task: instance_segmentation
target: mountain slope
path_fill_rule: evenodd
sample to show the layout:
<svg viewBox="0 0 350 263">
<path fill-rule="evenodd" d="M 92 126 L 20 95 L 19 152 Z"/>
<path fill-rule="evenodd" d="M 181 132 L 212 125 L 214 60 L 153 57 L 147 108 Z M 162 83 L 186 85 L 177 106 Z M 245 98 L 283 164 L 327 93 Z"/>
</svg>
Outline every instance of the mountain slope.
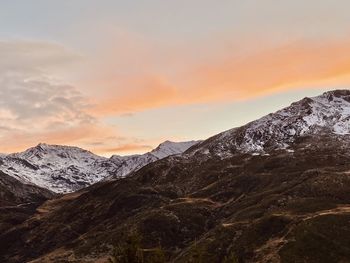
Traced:
<svg viewBox="0 0 350 263">
<path fill-rule="evenodd" d="M 41 188 L 32 185 L 24 184 L 12 177 L 0 171 L 0 232 L 4 231 L 11 228 L 15 225 L 20 224 L 33 214 L 38 206 L 48 199 L 53 198 L 55 194 L 46 189 Z"/>
<path fill-rule="evenodd" d="M 195 141 L 179 143 L 171 142 L 165 142 L 152 152 L 141 155 L 125 156 L 113 156 L 109 159 L 104 157 L 98 156 L 90 152 L 77 147 L 41 144 L 31 148 L 21 153 L 10 154 L 5 156 L 0 157 L 0 169 L 6 173 L 23 182 L 32 183 L 59 193 L 65 193 L 75 191 L 95 183 L 111 176 L 120 177 L 138 169 L 149 163 L 165 157 L 171 154 L 178 154 L 183 152 L 196 143 Z"/>
<path fill-rule="evenodd" d="M 337 90 L 328 92 L 316 97 L 304 99 L 294 103 L 290 106 L 274 113 L 268 115 L 241 127 L 232 129 L 217 135 L 201 143 L 190 149 L 189 154 L 210 154 L 224 158 L 231 156 L 236 153 L 248 153 L 263 154 L 272 150 L 284 149 L 288 149 L 293 141 L 301 136 L 324 133 L 337 134 L 350 134 L 350 90 Z"/>
<path fill-rule="evenodd" d="M 54 197 L 54 193 L 50 192 L 49 190 L 38 187 L 33 185 L 25 184 L 20 182 L 14 178 L 0 171 L 0 207 L 6 206 L 10 206 L 19 205 L 24 203 L 39 202 Z"/>
<path fill-rule="evenodd" d="M 181 154 L 191 147 L 195 145 L 201 141 L 176 142 L 166 141 L 161 143 L 158 147 L 151 151 L 147 153 L 141 155 L 121 156 L 115 155 L 111 157 L 112 163 L 116 165 L 116 167 L 113 173 L 114 178 L 122 177 L 134 171 L 136 171 L 146 165 L 155 161 L 162 159 L 171 155 Z"/>
<path fill-rule="evenodd" d="M 336 132 L 333 119 L 326 125 L 317 125 L 292 137 L 281 135 L 290 133 L 281 129 L 279 134 L 254 138 L 253 145 L 265 142 L 256 156 L 256 149 L 248 152 L 228 136 L 215 136 L 190 149 L 183 155 L 172 156 L 152 163 L 124 178 L 99 183 L 76 193 L 72 196 L 59 198 L 54 204 L 64 202 L 64 206 L 44 203 L 43 207 L 50 207 L 49 211 L 39 208 L 35 215 L 22 224 L 0 234 L 0 260 L 6 262 L 65 262 L 69 260 L 75 262 L 108 262 L 109 255 L 129 248 L 132 240 L 140 240 L 138 246 L 145 257 L 159 246 L 164 250 L 168 262 L 326 262 L 347 262 L 350 257 L 350 151 L 350 134 Z M 296 111 L 295 116 L 288 116 L 291 127 L 299 127 L 305 116 L 297 116 L 301 111 Z M 259 134 L 260 128 L 267 126 L 260 120 L 259 130 L 253 131 L 250 123 L 241 130 L 251 129 L 246 134 Z M 338 111 L 337 104 L 326 112 Z M 339 120 L 347 119 L 345 112 Z M 341 107 L 347 106 L 344 97 Z M 334 91 L 331 95 L 336 96 L 340 91 Z M 301 101 L 293 105 L 302 105 Z M 238 129 L 229 131 L 236 133 Z M 276 137 L 275 141 L 268 140 Z M 284 144 L 288 145 L 287 151 Z"/>
<path fill-rule="evenodd" d="M 107 158 L 100 157 L 88 151 L 75 147 L 40 144 L 35 147 L 29 149 L 21 153 L 10 154 L 2 158 L 0 169 L 19 180 L 25 182 L 29 182 L 56 192 L 68 192 L 76 190 L 94 183 L 104 178 L 109 175 L 109 169 L 112 169 L 112 164 L 106 165 Z"/>
<path fill-rule="evenodd" d="M 149 153 L 155 156 L 159 159 L 161 159 L 171 155 L 181 154 L 191 147 L 199 143 L 199 141 L 193 141 L 181 142 L 175 143 L 170 141 L 166 141 L 162 143 L 157 147 Z"/>
</svg>

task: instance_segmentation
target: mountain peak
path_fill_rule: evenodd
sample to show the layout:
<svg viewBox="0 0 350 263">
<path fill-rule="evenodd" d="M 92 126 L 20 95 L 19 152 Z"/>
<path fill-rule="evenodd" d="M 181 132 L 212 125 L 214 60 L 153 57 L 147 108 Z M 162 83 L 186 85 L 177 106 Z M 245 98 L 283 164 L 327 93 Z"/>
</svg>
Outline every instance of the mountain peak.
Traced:
<svg viewBox="0 0 350 263">
<path fill-rule="evenodd" d="M 150 152 L 153 155 L 160 159 L 164 158 L 170 155 L 174 155 L 179 154 L 184 152 L 189 148 L 198 143 L 200 141 L 194 141 L 178 142 L 174 142 L 168 140 L 158 145 L 159 146 Z"/>
<path fill-rule="evenodd" d="M 49 189 L 56 192 L 69 192 L 74 191 L 102 180 L 111 176 L 118 177 L 122 177 L 132 172 L 137 170 L 150 163 L 173 154 L 178 154 L 183 152 L 195 143 L 193 142 L 174 143 L 176 142 L 166 141 L 160 145 L 153 151 L 142 155 L 120 156 L 113 156 L 110 158 L 101 157 L 81 148 L 73 146 L 52 145 L 45 143 L 40 143 L 36 146 L 28 149 L 23 152 L 1 156 L 1 169 L 10 175 L 25 182 L 30 182 Z"/>
<path fill-rule="evenodd" d="M 57 149 L 72 150 L 86 151 L 85 152 L 88 150 L 85 150 L 76 146 L 63 145 L 53 144 L 44 143 L 40 143 L 36 146 L 28 149 L 36 148 L 40 149 Z"/>
<path fill-rule="evenodd" d="M 200 153 L 204 154 L 208 153 L 212 153 L 223 158 L 228 157 L 236 153 L 266 153 L 272 150 L 281 149 L 288 149 L 297 138 L 308 135 L 316 135 L 326 133 L 335 136 L 345 135 L 350 134 L 350 90 L 336 90 L 327 92 L 319 96 L 309 98 L 307 97 L 299 101 L 293 103 L 289 106 L 274 113 L 269 114 L 259 119 L 240 127 L 229 130 L 215 136 L 193 148 L 190 153 Z"/>
<path fill-rule="evenodd" d="M 347 101 L 349 101 L 350 95 L 350 90 L 348 89 L 336 89 L 338 90 L 333 90 L 325 92 L 320 96 L 326 97 L 330 100 L 331 100 L 335 97 L 338 98 L 342 98 L 346 100 Z"/>
</svg>

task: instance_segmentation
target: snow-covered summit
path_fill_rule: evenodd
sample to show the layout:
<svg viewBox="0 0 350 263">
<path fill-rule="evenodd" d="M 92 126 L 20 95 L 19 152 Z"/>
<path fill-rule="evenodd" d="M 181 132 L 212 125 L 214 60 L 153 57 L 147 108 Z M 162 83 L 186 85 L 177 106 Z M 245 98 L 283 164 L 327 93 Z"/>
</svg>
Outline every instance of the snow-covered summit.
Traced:
<svg viewBox="0 0 350 263">
<path fill-rule="evenodd" d="M 173 155 L 181 154 L 194 145 L 200 142 L 200 141 L 175 142 L 170 141 L 166 141 L 161 143 L 158 147 L 151 151 L 147 153 L 138 155 L 122 156 L 115 155 L 110 158 L 116 166 L 117 164 L 117 168 L 114 173 L 112 177 L 119 177 L 124 176 L 132 172 L 137 170 L 150 163 L 164 158 L 168 156 Z"/>
<path fill-rule="evenodd" d="M 55 165 L 64 166 L 68 164 L 77 164 L 77 165 L 82 163 L 87 164 L 93 162 L 97 160 L 103 160 L 107 158 L 96 155 L 91 152 L 77 147 L 71 146 L 56 145 L 52 145 L 41 143 L 36 146 L 28 149 L 23 152 L 7 155 L 11 157 L 26 159 L 28 161 L 32 161 L 38 164 Z"/>
<path fill-rule="evenodd" d="M 287 149 L 294 140 L 300 136 L 324 133 L 328 133 L 338 135 L 350 134 L 350 90 L 335 90 L 326 92 L 319 96 L 310 98 L 307 97 L 283 109 L 265 116 L 255 121 L 249 123 L 241 127 L 232 129 L 217 135 L 199 144 L 187 153 L 192 155 L 197 153 L 206 154 L 210 153 L 223 158 L 228 157 L 235 153 L 265 153 L 271 150 L 278 149 Z"/>
<path fill-rule="evenodd" d="M 166 141 L 150 152 L 141 155 L 121 156 L 116 155 L 109 158 L 98 156 L 88 151 L 76 147 L 40 144 L 21 153 L 5 155 L 0 155 L 0 170 L 20 180 L 33 183 L 57 192 L 71 192 L 107 178 L 122 177 L 150 163 L 171 155 L 185 153 L 186 156 L 193 156 L 199 154 L 206 155 L 208 159 L 213 156 L 225 158 L 237 153 L 264 154 L 274 150 L 289 149 L 297 138 L 304 136 L 325 133 L 334 136 L 342 136 L 350 134 L 350 90 L 336 90 L 327 92 L 319 96 L 300 100 L 283 109 L 242 126 L 223 132 L 204 141 L 176 142 Z"/>
<path fill-rule="evenodd" d="M 186 150 L 196 142 L 191 142 L 175 143 L 165 142 L 151 152 L 142 155 L 122 156 L 113 156 L 110 158 L 101 157 L 89 151 L 76 147 L 72 146 L 52 145 L 41 143 L 34 147 L 28 149 L 23 152 L 0 156 L 0 170 L 26 183 L 32 183 L 59 193 L 71 192 L 93 184 L 106 178 L 115 177 L 122 177 L 132 172 L 141 168 L 145 165 L 173 154 L 179 154 Z"/>
<path fill-rule="evenodd" d="M 184 152 L 191 147 L 199 142 L 199 141 L 176 142 L 169 141 L 167 140 L 159 145 L 159 146 L 150 152 L 151 154 L 155 156 L 159 159 L 161 159 L 171 155 L 179 154 Z"/>
<path fill-rule="evenodd" d="M 75 147 L 70 146 L 50 145 L 41 143 L 36 146 L 19 153 L 10 154 L 1 158 L 1 162 L 0 169 L 6 173 L 22 181 L 29 182 L 56 192 L 68 192 L 76 190 L 89 185 L 104 178 L 109 175 L 108 166 L 103 166 L 108 159 L 103 157 L 98 156 L 88 151 Z"/>
</svg>

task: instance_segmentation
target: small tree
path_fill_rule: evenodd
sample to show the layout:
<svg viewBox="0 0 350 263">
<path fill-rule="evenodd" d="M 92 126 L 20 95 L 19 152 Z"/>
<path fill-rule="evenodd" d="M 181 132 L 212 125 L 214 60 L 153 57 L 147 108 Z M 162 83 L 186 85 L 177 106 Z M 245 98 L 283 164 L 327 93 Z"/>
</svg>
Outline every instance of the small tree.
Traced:
<svg viewBox="0 0 350 263">
<path fill-rule="evenodd" d="M 114 249 L 112 254 L 109 259 L 109 263 L 166 263 L 166 257 L 164 252 L 160 245 L 156 248 L 146 249 L 141 248 L 141 237 L 137 234 L 132 235 L 128 236 L 126 240 L 118 244 Z"/>
<path fill-rule="evenodd" d="M 229 255 L 224 258 L 223 263 L 239 263 L 238 259 L 234 252 L 232 251 Z"/>
<path fill-rule="evenodd" d="M 195 241 L 194 245 L 195 246 L 191 249 L 189 262 L 192 263 L 200 263 L 204 262 L 204 253 L 203 248 L 202 248 L 197 245 L 197 241 Z"/>
<path fill-rule="evenodd" d="M 166 261 L 166 257 L 163 249 L 160 246 L 156 248 L 143 250 L 144 254 L 143 256 L 144 260 L 144 262 L 142 263 L 165 263 Z"/>
<path fill-rule="evenodd" d="M 126 240 L 123 242 L 118 244 L 114 249 L 112 255 L 109 260 L 112 263 L 140 263 L 143 261 L 142 260 L 139 256 L 140 243 L 141 237 L 137 234 L 133 234 L 129 236 L 128 236 Z"/>
</svg>

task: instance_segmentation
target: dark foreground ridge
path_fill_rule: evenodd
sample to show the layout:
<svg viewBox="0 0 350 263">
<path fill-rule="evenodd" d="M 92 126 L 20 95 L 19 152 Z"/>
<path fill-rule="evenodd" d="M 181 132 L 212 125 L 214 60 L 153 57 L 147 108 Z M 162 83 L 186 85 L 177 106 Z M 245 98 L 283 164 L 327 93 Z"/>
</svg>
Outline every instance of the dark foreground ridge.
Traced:
<svg viewBox="0 0 350 263">
<path fill-rule="evenodd" d="M 77 192 L 48 200 L 36 209 L 26 220 L 17 223 L 0 233 L 0 262 L 110 262 L 139 262 L 140 254 L 145 262 L 325 262 L 350 262 L 350 134 L 338 133 L 326 126 L 317 126 L 316 122 L 310 131 L 288 139 L 288 147 L 263 147 L 263 151 L 255 152 L 238 151 L 236 147 L 227 154 L 218 154 L 216 140 L 227 137 L 214 137 L 188 150 L 183 156 L 172 156 L 150 164 L 126 178 L 97 184 Z M 123 261 L 131 253 L 134 261 Z"/>
<path fill-rule="evenodd" d="M 47 200 L 55 197 L 56 195 L 50 191 L 46 189 L 41 188 L 34 185 L 24 184 L 10 176 L 0 171 L 0 233 L 2 233 L 10 228 L 23 222 L 35 213 L 37 207 L 39 206 Z"/>
</svg>

